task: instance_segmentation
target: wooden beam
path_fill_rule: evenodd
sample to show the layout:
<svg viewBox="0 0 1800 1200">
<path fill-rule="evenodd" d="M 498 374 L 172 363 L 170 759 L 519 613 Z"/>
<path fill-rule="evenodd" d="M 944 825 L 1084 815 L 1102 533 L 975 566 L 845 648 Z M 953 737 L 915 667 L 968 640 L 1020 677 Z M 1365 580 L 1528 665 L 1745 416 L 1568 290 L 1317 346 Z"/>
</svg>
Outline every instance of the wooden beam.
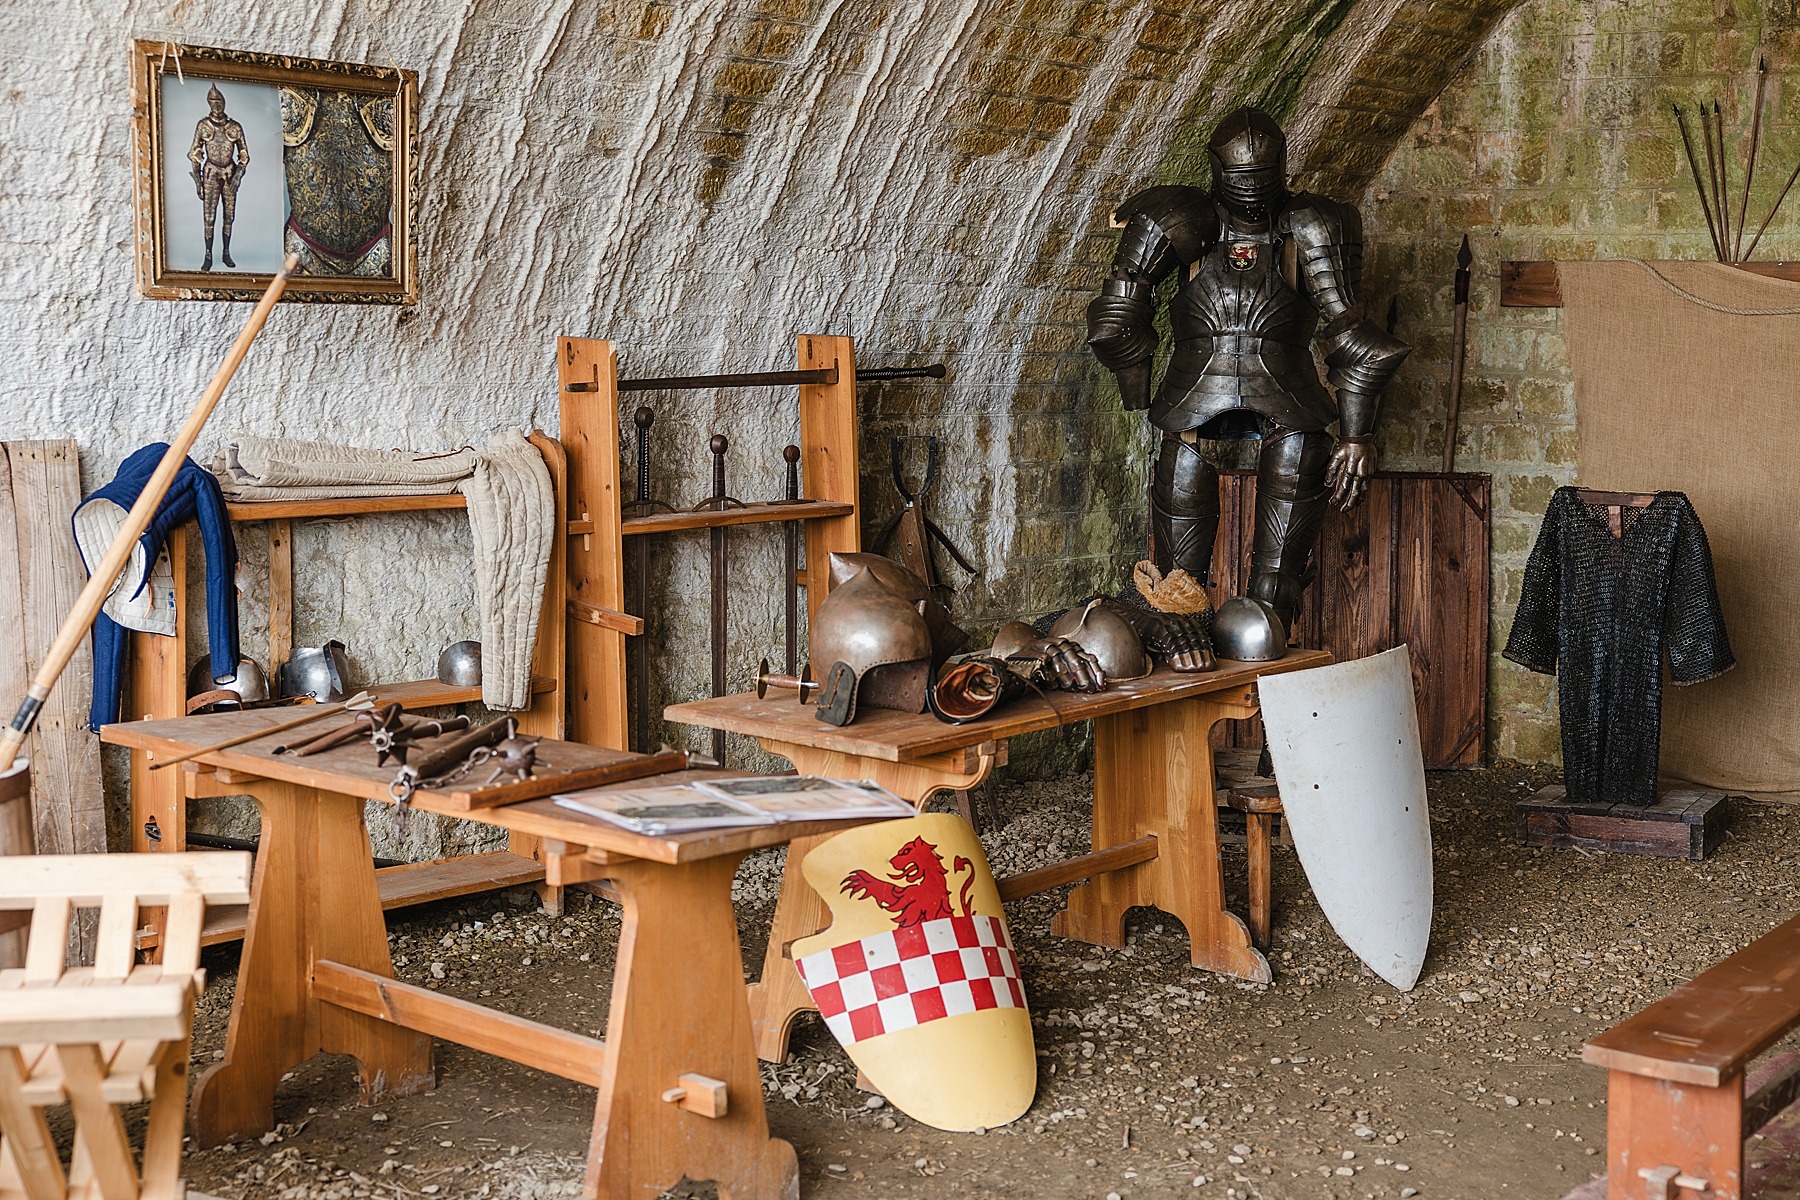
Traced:
<svg viewBox="0 0 1800 1200">
<path fill-rule="evenodd" d="M 1068 859 L 1037 870 L 1022 873 L 997 881 L 1000 898 L 1005 901 L 1027 897 L 1062 885 L 1087 879 L 1154 859 L 1159 854 L 1158 841 L 1155 835 L 1148 835 L 1133 841 Z"/>
<path fill-rule="evenodd" d="M 1504 307 L 1563 307 L 1563 302 L 1556 262 L 1543 260 L 1502 261 L 1500 303 Z M 1749 273 L 1765 277 L 1800 282 L 1800 262 L 1753 261 L 1740 263 L 1724 264 Z"/>
<path fill-rule="evenodd" d="M 551 1027 L 336 962 L 321 959 L 313 964 L 312 995 L 319 1001 L 511 1060 L 589 1086 L 601 1086 L 606 1043 L 601 1040 Z"/>
</svg>

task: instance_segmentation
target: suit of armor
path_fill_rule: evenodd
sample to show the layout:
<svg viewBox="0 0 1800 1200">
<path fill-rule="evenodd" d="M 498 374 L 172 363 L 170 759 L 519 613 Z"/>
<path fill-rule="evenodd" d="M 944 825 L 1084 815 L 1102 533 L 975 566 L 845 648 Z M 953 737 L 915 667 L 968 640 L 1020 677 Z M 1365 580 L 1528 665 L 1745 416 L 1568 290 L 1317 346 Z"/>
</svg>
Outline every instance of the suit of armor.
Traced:
<svg viewBox="0 0 1800 1200">
<path fill-rule="evenodd" d="M 208 92 L 209 114 L 198 121 L 187 157 L 203 211 L 205 254 L 202 271 L 212 268 L 216 211 L 223 206 L 222 257 L 225 267 L 234 267 L 230 249 L 237 191 L 250 159 L 242 125 L 225 114 L 225 98 L 215 85 Z"/>
<path fill-rule="evenodd" d="M 1163 435 L 1152 486 L 1152 524 L 1158 569 L 1184 568 L 1199 581 L 1208 578 L 1220 509 L 1218 471 L 1199 445 L 1203 439 L 1260 437 L 1255 538 L 1249 595 L 1270 604 L 1289 629 L 1298 613 L 1325 504 L 1349 508 L 1361 499 L 1376 463 L 1373 433 L 1380 393 L 1410 350 L 1362 316 L 1357 300 L 1361 265 L 1361 223 L 1355 209 L 1320 196 L 1285 191 L 1285 136 L 1268 115 L 1246 107 L 1226 116 L 1210 140 L 1214 190 L 1177 186 L 1154 187 L 1131 198 L 1115 215 L 1125 225 L 1109 277 L 1088 310 L 1089 342 L 1100 361 L 1115 373 L 1126 408 L 1145 409 Z M 1151 364 L 1159 343 L 1154 324 L 1158 285 L 1173 274 L 1178 280 L 1169 307 L 1173 349 L 1160 389 L 1151 397 Z M 1315 337 L 1321 342 L 1331 391 L 1320 381 L 1311 352 Z M 1341 429 L 1336 443 L 1327 429 L 1335 421 Z"/>
</svg>

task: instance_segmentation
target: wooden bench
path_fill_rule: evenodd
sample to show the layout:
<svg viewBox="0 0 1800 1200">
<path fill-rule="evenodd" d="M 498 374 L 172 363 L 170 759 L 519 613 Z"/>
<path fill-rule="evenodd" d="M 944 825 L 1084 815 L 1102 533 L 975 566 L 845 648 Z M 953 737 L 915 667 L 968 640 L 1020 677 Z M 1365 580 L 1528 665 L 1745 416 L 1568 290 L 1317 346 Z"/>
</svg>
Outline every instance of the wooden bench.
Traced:
<svg viewBox="0 0 1800 1200">
<path fill-rule="evenodd" d="M 248 902 L 252 856 L 240 851 L 138 855 L 21 856 L 9 860 L 0 876 L 0 912 L 31 912 L 25 966 L 0 972 L 0 1200 L 181 1200 L 186 1191 L 179 1177 L 193 1000 L 204 981 L 198 960 L 205 905 Z M 69 967 L 65 960 L 72 911 L 84 907 L 101 908 L 93 967 Z M 141 908 L 167 908 L 161 965 L 134 965 Z M 44 1110 L 67 1102 L 77 1125 L 72 1154 L 66 1167 L 50 1133 Z M 141 1171 L 132 1154 L 118 1106 L 150 1100 Z"/>
<path fill-rule="evenodd" d="M 1800 920 L 1798 916 L 1690 981 L 1661 1000 L 1587 1043 L 1582 1058 L 1609 1070 L 1608 1121 L 1608 1176 L 1571 1194 L 1613 1200 L 1733 1200 L 1756 1195 L 1759 1173 L 1767 1175 L 1773 1164 L 1759 1161 L 1746 1177 L 1744 1141 L 1761 1130 L 1770 1144 L 1765 1158 L 1800 1152 L 1800 1055 L 1777 1055 L 1750 1072 L 1751 1063 L 1800 1026 Z"/>
</svg>

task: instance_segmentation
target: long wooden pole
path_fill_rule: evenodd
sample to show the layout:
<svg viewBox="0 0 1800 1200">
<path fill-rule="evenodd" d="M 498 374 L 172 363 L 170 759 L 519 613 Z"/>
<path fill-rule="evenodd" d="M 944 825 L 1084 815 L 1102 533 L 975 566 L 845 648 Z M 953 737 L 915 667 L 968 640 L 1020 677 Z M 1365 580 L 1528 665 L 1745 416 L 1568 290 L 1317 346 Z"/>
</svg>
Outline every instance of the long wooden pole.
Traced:
<svg viewBox="0 0 1800 1200">
<path fill-rule="evenodd" d="M 1755 95 L 1750 148 L 1746 167 L 1742 196 L 1739 207 L 1736 237 L 1734 244 L 1734 260 L 1743 261 L 1742 244 L 1747 215 L 1747 207 L 1759 150 L 1760 134 L 1763 118 L 1766 89 L 1766 58 L 1759 57 L 1757 85 Z"/>
<path fill-rule="evenodd" d="M 99 565 L 95 567 L 44 659 L 12 721 L 0 739 L 0 772 L 10 767 L 57 680 L 86 635 L 109 591 L 126 565 L 135 544 L 158 509 L 175 476 L 284 289 L 299 259 L 291 255 L 271 282 L 224 361 L 164 455 Z"/>
<path fill-rule="evenodd" d="M 1466 335 L 1470 296 L 1471 268 L 1473 259 L 1469 238 L 1464 234 L 1457 256 L 1457 268 L 1454 278 L 1454 311 L 1450 385 L 1448 394 L 1445 438 L 1441 470 L 1447 474 L 1452 470 L 1458 432 L 1460 396 L 1462 391 L 1467 349 Z"/>
<path fill-rule="evenodd" d="M 1708 227 L 1709 233 L 1718 261 L 1725 261 L 1725 255 L 1707 196 L 1707 186 L 1702 182 L 1689 131 L 1679 105 L 1672 105 L 1674 111 L 1698 195 Z"/>
</svg>

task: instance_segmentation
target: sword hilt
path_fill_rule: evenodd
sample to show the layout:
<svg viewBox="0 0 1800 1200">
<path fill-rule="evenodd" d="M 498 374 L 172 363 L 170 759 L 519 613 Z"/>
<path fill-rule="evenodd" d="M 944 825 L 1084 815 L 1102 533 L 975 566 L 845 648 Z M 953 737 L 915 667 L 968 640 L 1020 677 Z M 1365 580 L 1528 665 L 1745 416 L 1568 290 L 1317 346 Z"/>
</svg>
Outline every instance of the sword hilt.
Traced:
<svg viewBox="0 0 1800 1200">
<path fill-rule="evenodd" d="M 712 499 L 718 500 L 727 498 L 725 483 L 724 458 L 729 446 L 728 438 L 722 434 L 714 434 L 709 441 L 709 449 L 713 456 L 712 491 Z"/>
<path fill-rule="evenodd" d="M 638 432 L 636 452 L 637 480 L 636 501 L 644 502 L 649 500 L 647 443 L 648 432 L 654 421 L 654 411 L 647 406 L 641 406 L 635 411 L 633 420 Z"/>
</svg>

